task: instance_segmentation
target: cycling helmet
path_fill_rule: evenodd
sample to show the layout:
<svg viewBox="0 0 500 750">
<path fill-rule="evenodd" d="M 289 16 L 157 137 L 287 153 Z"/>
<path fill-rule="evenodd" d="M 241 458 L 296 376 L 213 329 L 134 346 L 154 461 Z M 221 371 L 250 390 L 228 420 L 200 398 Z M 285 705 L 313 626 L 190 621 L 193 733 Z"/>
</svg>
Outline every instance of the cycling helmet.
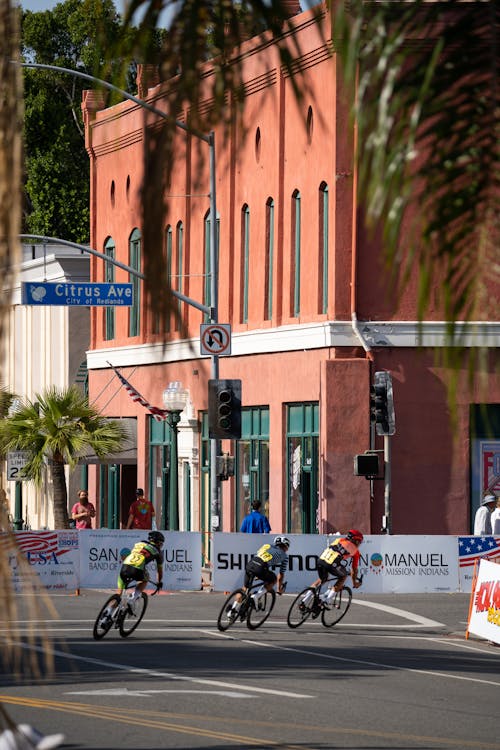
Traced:
<svg viewBox="0 0 500 750">
<path fill-rule="evenodd" d="M 286 546 L 288 549 L 290 546 L 290 541 L 288 537 L 284 536 L 276 536 L 274 540 L 274 545 L 277 546 Z"/>
<path fill-rule="evenodd" d="M 360 531 L 355 529 L 352 529 L 347 532 L 346 537 L 350 540 L 359 544 L 363 541 L 363 535 Z"/>
<path fill-rule="evenodd" d="M 151 531 L 148 535 L 148 541 L 155 545 L 155 546 L 160 547 L 164 544 L 165 540 L 164 536 L 161 532 L 157 531 Z"/>
</svg>

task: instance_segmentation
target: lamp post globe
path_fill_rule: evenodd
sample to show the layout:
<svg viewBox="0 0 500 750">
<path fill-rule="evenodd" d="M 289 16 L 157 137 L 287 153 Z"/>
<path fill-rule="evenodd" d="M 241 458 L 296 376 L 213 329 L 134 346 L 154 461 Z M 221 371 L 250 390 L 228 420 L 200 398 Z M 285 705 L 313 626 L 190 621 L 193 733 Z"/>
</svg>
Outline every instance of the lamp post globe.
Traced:
<svg viewBox="0 0 500 750">
<path fill-rule="evenodd" d="M 163 401 L 165 408 L 168 413 L 167 422 L 171 430 L 169 472 L 168 505 L 168 522 L 165 523 L 165 528 L 172 530 L 178 530 L 179 526 L 178 476 L 178 424 L 180 420 L 180 416 L 186 405 L 188 396 L 187 391 L 183 389 L 181 381 L 171 381 L 163 393 Z M 163 512 L 163 518 L 167 519 L 167 514 Z"/>
</svg>

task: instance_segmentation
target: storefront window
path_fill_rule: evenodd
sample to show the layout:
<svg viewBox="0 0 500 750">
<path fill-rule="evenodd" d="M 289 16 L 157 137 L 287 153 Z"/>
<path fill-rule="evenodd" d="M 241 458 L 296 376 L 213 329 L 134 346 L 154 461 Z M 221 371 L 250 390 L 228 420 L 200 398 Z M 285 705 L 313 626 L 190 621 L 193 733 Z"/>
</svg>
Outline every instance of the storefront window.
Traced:
<svg viewBox="0 0 500 750">
<path fill-rule="evenodd" d="M 318 533 L 318 453 L 319 431 L 319 411 L 317 403 L 288 405 L 287 410 L 287 494 L 288 498 L 287 509 L 288 516 L 287 529 L 290 533 Z"/>
</svg>

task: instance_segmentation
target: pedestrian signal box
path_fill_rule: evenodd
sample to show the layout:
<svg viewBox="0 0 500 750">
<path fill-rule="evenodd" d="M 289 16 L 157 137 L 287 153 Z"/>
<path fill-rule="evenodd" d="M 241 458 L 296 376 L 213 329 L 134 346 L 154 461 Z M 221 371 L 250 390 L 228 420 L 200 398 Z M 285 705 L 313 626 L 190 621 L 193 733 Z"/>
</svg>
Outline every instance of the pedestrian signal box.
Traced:
<svg viewBox="0 0 500 750">
<path fill-rule="evenodd" d="M 354 476 L 363 476 L 368 479 L 378 479 L 383 478 L 380 474 L 379 457 L 379 453 L 367 453 L 354 456 Z"/>
</svg>

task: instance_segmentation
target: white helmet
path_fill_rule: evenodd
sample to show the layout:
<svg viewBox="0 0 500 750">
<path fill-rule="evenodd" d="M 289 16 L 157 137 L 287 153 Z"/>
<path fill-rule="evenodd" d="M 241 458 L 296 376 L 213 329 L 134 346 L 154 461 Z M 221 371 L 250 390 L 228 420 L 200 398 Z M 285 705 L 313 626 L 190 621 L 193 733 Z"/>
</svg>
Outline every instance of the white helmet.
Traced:
<svg viewBox="0 0 500 750">
<path fill-rule="evenodd" d="M 290 546 L 290 541 L 288 537 L 284 536 L 276 536 L 274 540 L 274 545 L 277 546 L 286 546 L 288 550 Z"/>
</svg>

